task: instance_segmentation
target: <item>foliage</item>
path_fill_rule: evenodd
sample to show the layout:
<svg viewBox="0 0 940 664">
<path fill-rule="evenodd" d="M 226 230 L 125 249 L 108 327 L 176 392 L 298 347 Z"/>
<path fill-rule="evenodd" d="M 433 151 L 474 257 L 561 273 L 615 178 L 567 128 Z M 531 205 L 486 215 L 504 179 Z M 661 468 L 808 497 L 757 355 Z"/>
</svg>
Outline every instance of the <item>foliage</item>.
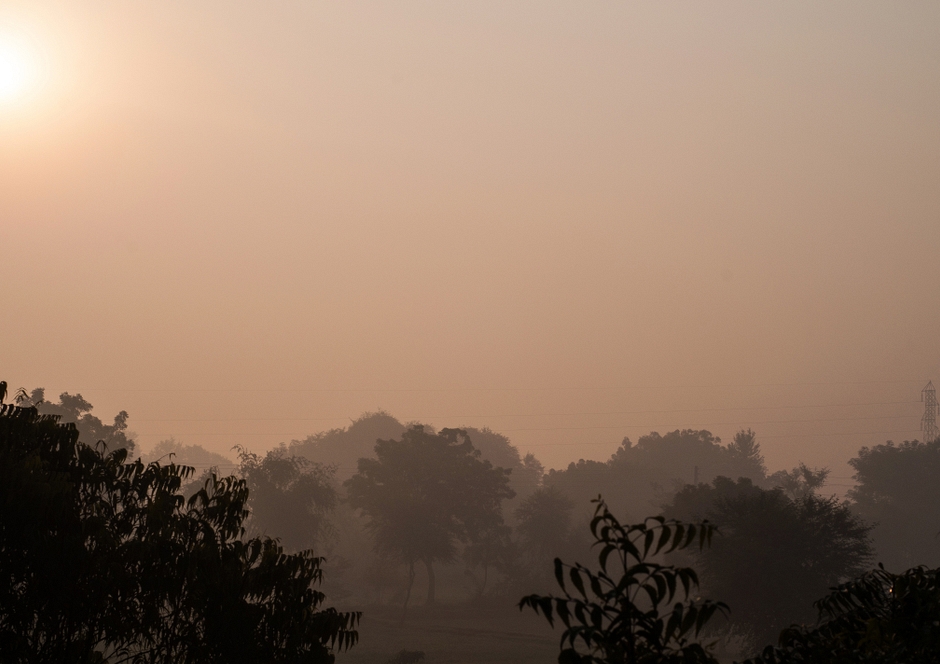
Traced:
<svg viewBox="0 0 940 664">
<path fill-rule="evenodd" d="M 633 463 L 655 472 L 664 478 L 677 479 L 687 483 L 694 478 L 696 467 L 700 479 L 707 482 L 720 475 L 736 477 L 748 477 L 756 481 L 762 480 L 766 472 L 759 444 L 753 431 L 748 429 L 738 432 L 730 444 L 722 446 L 720 438 L 704 430 L 678 430 L 662 435 L 656 432 L 640 438 L 635 446 L 626 438 L 611 459 L 612 464 Z"/>
<path fill-rule="evenodd" d="M 457 542 L 471 542 L 502 524 L 501 501 L 514 495 L 508 484 L 508 472 L 480 459 L 480 453 L 462 430 L 444 429 L 438 434 L 429 433 L 422 425 L 415 425 L 404 432 L 400 440 L 378 440 L 375 446 L 376 458 L 359 459 L 358 473 L 345 483 L 351 505 L 365 513 L 378 552 L 394 556 L 408 565 L 410 580 L 414 579 L 414 564 L 419 561 L 424 562 L 429 574 L 428 602 L 433 604 L 435 596 L 432 562 L 454 560 Z"/>
<path fill-rule="evenodd" d="M 356 472 L 358 459 L 373 456 L 376 440 L 399 438 L 407 428 L 388 412 L 380 411 L 363 414 L 346 428 L 337 428 L 313 434 L 302 440 L 293 440 L 289 446 L 289 454 L 301 456 L 324 465 L 335 467 L 337 480 L 343 482 Z"/>
<path fill-rule="evenodd" d="M 333 485 L 334 469 L 297 456 L 289 455 L 283 446 L 267 453 L 264 457 L 238 447 L 239 475 L 245 479 L 250 492 L 251 522 L 255 530 L 279 538 L 288 550 L 314 548 L 334 532 L 329 517 L 337 502 L 336 490 Z"/>
<path fill-rule="evenodd" d="M 473 442 L 474 447 L 480 451 L 482 460 L 488 461 L 495 467 L 510 470 L 510 485 L 516 494 L 516 498 L 509 506 L 531 493 L 536 489 L 544 472 L 542 464 L 530 453 L 523 457 L 507 436 L 485 427 L 483 429 L 471 428 L 462 429 Z"/>
<path fill-rule="evenodd" d="M 82 444 L 74 423 L 60 424 L 57 417 L 10 405 L 0 407 L 0 568 L 0 648 L 7 662 L 216 663 L 332 662 L 334 648 L 343 649 L 355 643 L 358 615 L 321 608 L 325 596 L 312 587 L 321 581 L 320 560 L 308 552 L 289 555 L 271 538 L 243 538 L 248 490 L 244 480 L 211 476 L 201 490 L 186 502 L 178 490 L 193 469 L 172 465 L 127 463 L 127 450 Z"/>
<path fill-rule="evenodd" d="M 721 534 L 710 548 L 697 554 L 696 558 L 707 593 L 734 606 L 733 623 L 755 648 L 775 640 L 781 629 L 793 621 L 812 621 L 812 602 L 832 586 L 864 571 L 871 562 L 872 552 L 868 537 L 869 527 L 851 513 L 847 504 L 812 494 L 793 500 L 780 490 L 763 490 L 744 477 L 736 482 L 719 476 L 711 485 L 688 486 L 679 492 L 664 514 L 679 518 L 704 518 L 721 525 Z"/>
<path fill-rule="evenodd" d="M 525 499 L 515 511 L 517 540 L 517 558 L 509 571 L 517 584 L 529 591 L 548 591 L 553 584 L 552 562 L 555 557 L 573 557 L 589 550 L 588 536 L 583 537 L 573 527 L 572 513 L 575 505 L 569 497 L 551 485 L 540 488 Z"/>
<path fill-rule="evenodd" d="M 905 569 L 921 564 L 938 567 L 940 562 L 940 492 L 940 440 L 927 443 L 908 441 L 896 445 L 890 442 L 870 448 L 864 446 L 849 463 L 855 469 L 857 485 L 848 493 L 855 504 L 855 510 L 865 519 L 876 524 L 873 536 L 880 560 L 890 569 Z"/>
<path fill-rule="evenodd" d="M 554 558 L 567 549 L 571 533 L 571 513 L 574 507 L 573 501 L 554 487 L 542 487 L 537 490 L 524 501 L 515 513 L 518 524 L 516 529 L 520 536 L 523 552 L 529 556 L 531 562 Z"/>
<path fill-rule="evenodd" d="M 865 662 L 907 664 L 937 662 L 940 646 L 940 570 L 917 567 L 900 574 L 893 574 L 880 567 L 858 578 L 834 588 L 829 595 L 816 602 L 821 624 L 812 628 L 793 626 L 781 635 L 779 647 L 770 647 L 748 664 L 860 664 Z"/>
<path fill-rule="evenodd" d="M 467 572 L 472 576 L 472 568 L 481 567 L 483 571 L 483 578 L 479 583 L 477 592 L 480 597 L 486 592 L 489 579 L 489 572 L 491 568 L 508 575 L 512 575 L 516 570 L 517 551 L 511 536 L 512 529 L 500 521 L 493 523 L 490 527 L 479 530 L 467 544 L 464 549 L 463 557 L 468 566 Z"/>
<path fill-rule="evenodd" d="M 823 486 L 830 473 L 829 468 L 819 468 L 811 469 L 802 462 L 790 471 L 781 470 L 774 473 L 768 478 L 767 483 L 773 488 L 781 490 L 789 497 L 794 500 L 801 499 L 814 494 Z"/>
<path fill-rule="evenodd" d="M 716 528 L 709 523 L 689 524 L 656 516 L 636 525 L 621 525 L 598 496 L 596 511 L 590 527 L 598 549 L 599 570 L 595 572 L 579 564 L 567 565 L 555 558 L 555 575 L 565 597 L 530 595 L 520 601 L 519 608 L 528 607 L 543 614 L 552 626 L 556 615 L 564 626 L 559 662 L 591 664 L 657 662 L 715 662 L 714 657 L 699 643 L 690 639 L 697 638 L 713 614 L 728 612 L 725 604 L 708 601 L 694 601 L 689 599 L 698 585 L 698 577 L 692 568 L 670 566 L 654 562 L 649 558 L 683 549 L 695 543 L 700 550 L 710 543 Z M 664 610 L 665 606 L 674 602 L 672 609 Z"/>
<path fill-rule="evenodd" d="M 171 461 L 178 465 L 192 466 L 199 470 L 213 468 L 226 468 L 233 469 L 237 465 L 229 458 L 217 453 L 207 450 L 198 444 L 186 445 L 172 437 L 162 440 L 153 447 L 149 454 L 142 455 L 142 461 L 157 461 L 164 463 Z"/>
<path fill-rule="evenodd" d="M 127 426 L 128 412 L 120 411 L 111 425 L 106 425 L 97 417 L 91 414 L 93 406 L 79 394 L 72 395 L 67 392 L 60 394 L 58 403 L 45 401 L 45 392 L 43 388 L 36 388 L 27 396 L 25 390 L 21 389 L 16 398 L 18 406 L 35 406 L 40 414 L 58 416 L 63 423 L 74 422 L 77 428 L 80 440 L 90 445 L 102 441 L 111 449 L 124 448 L 131 452 L 135 450 L 135 441 L 128 437 Z"/>
<path fill-rule="evenodd" d="M 740 431 L 729 445 L 722 445 L 721 439 L 704 430 L 676 430 L 662 435 L 655 432 L 640 438 L 635 444 L 627 437 L 607 462 L 581 460 L 571 464 L 564 470 L 553 470 L 547 474 L 544 483 L 560 490 L 581 505 L 600 492 L 614 511 L 637 519 L 658 508 L 678 488 L 696 480 L 709 482 L 717 476 L 748 477 L 757 483 L 764 480 L 766 471 L 755 435 L 751 430 Z"/>
</svg>

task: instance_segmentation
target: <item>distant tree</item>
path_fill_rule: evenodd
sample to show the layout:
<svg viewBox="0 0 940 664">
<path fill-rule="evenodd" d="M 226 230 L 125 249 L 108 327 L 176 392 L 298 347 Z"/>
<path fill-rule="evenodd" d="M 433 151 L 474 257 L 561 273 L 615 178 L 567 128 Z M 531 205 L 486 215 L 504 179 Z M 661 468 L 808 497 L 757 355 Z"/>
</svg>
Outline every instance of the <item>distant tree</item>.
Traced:
<svg viewBox="0 0 940 664">
<path fill-rule="evenodd" d="M 142 455 L 142 460 L 146 462 L 153 461 L 159 461 L 165 464 L 172 462 L 178 465 L 193 466 L 197 471 L 212 468 L 227 470 L 234 469 L 237 465 L 230 458 L 216 452 L 212 452 L 197 444 L 186 445 L 172 437 L 158 442 L 149 453 Z"/>
<path fill-rule="evenodd" d="M 334 470 L 301 457 L 289 455 L 284 445 L 262 456 L 238 447 L 239 466 L 238 474 L 245 479 L 250 492 L 251 524 L 256 531 L 279 539 L 288 550 L 315 549 L 334 531 L 328 517 L 337 504 L 337 495 L 333 484 Z"/>
<path fill-rule="evenodd" d="M 512 529 L 500 519 L 495 520 L 488 526 L 478 530 L 464 548 L 463 557 L 468 566 L 468 572 L 478 567 L 482 569 L 482 577 L 477 590 L 478 595 L 482 596 L 487 590 L 491 568 L 505 575 L 510 576 L 516 571 L 517 551 L 512 538 Z"/>
<path fill-rule="evenodd" d="M 577 505 L 586 504 L 592 496 L 602 493 L 613 511 L 637 519 L 659 508 L 681 487 L 694 481 L 709 482 L 718 476 L 748 477 L 757 483 L 764 482 L 766 471 L 754 431 L 748 430 L 740 431 L 729 445 L 721 445 L 721 439 L 704 430 L 677 430 L 663 435 L 655 432 L 642 437 L 634 444 L 627 437 L 607 462 L 579 460 L 563 470 L 552 470 L 544 477 L 543 484 L 557 488 L 572 498 Z"/>
<path fill-rule="evenodd" d="M 854 508 L 861 517 L 876 524 L 872 534 L 880 559 L 888 569 L 906 569 L 917 565 L 940 566 L 940 464 L 940 440 L 925 443 L 914 440 L 896 444 L 890 442 L 870 448 L 864 446 L 849 463 L 855 470 L 856 487 L 849 491 L 849 496 L 854 502 Z"/>
<path fill-rule="evenodd" d="M 243 538 L 248 490 L 244 479 L 210 477 L 203 488 L 186 502 L 178 491 L 192 469 L 174 465 L 127 463 L 127 448 L 111 449 L 81 443 L 75 423 L 59 424 L 57 416 L 41 415 L 35 407 L 1 406 L 0 411 L 0 632 L 2 660 L 18 664 L 53 662 L 160 664 L 333 662 L 333 650 L 355 644 L 358 614 L 343 614 L 322 606 L 324 595 L 312 587 L 321 580 L 320 559 L 307 552 L 287 555 L 276 541 L 266 538 Z"/>
<path fill-rule="evenodd" d="M 709 594 L 726 602 L 733 608 L 732 619 L 737 631 L 754 647 L 774 641 L 781 630 L 793 622 L 810 622 L 813 618 L 812 602 L 829 588 L 862 572 L 871 563 L 872 551 L 868 535 L 870 527 L 851 513 L 846 503 L 812 494 L 792 499 L 779 489 L 765 491 L 746 478 L 735 481 L 720 476 L 710 485 L 687 486 L 675 496 L 673 503 L 664 512 L 666 516 L 676 518 L 705 519 L 721 528 L 710 549 L 697 554 L 697 566 L 701 570 L 704 587 Z"/>
<path fill-rule="evenodd" d="M 524 581 L 537 588 L 551 581 L 551 561 L 557 557 L 569 557 L 581 552 L 580 542 L 572 531 L 572 513 L 574 506 L 573 501 L 555 487 L 541 487 L 526 498 L 515 512 L 520 554 L 519 567 Z"/>
<path fill-rule="evenodd" d="M 131 453 L 135 451 L 135 441 L 128 437 L 127 425 L 128 413 L 122 410 L 114 418 L 113 424 L 107 425 L 91 413 L 93 406 L 79 394 L 74 395 L 64 392 L 59 396 L 59 401 L 54 403 L 45 400 L 45 392 L 43 388 L 35 388 L 27 397 L 25 390 L 21 390 L 18 400 L 20 406 L 35 406 L 40 414 L 58 416 L 64 424 L 70 422 L 75 423 L 81 441 L 93 445 L 102 440 L 110 450 L 122 448 Z"/>
<path fill-rule="evenodd" d="M 893 574 L 881 567 L 832 589 L 831 593 L 815 603 L 819 613 L 820 624 L 812 627 L 794 625 L 781 634 L 779 647 L 768 646 L 763 653 L 744 664 L 913 664 L 938 662 L 940 656 L 940 570 L 917 567 L 900 574 Z"/>
<path fill-rule="evenodd" d="M 828 468 L 817 468 L 811 469 L 802 462 L 790 471 L 781 470 L 774 473 L 767 478 L 766 484 L 773 488 L 779 489 L 792 499 L 800 499 L 815 494 L 824 484 L 830 472 Z"/>
<path fill-rule="evenodd" d="M 312 461 L 335 468 L 337 481 L 341 483 L 356 473 L 358 459 L 374 457 L 375 442 L 380 439 L 399 439 L 406 429 L 404 425 L 387 412 L 380 410 L 375 412 L 365 413 L 345 428 L 337 428 L 311 435 L 302 440 L 294 440 L 288 446 L 290 455 L 302 456 Z"/>
<path fill-rule="evenodd" d="M 693 546 L 702 550 L 711 540 L 716 528 L 708 523 L 694 524 L 654 517 L 633 525 L 621 525 L 599 497 L 590 527 L 598 554 L 599 570 L 592 570 L 580 564 L 568 565 L 556 558 L 554 564 L 556 578 L 564 597 L 529 595 L 520 600 L 519 609 L 528 607 L 543 615 L 552 626 L 556 617 L 565 628 L 561 638 L 560 664 L 652 664 L 680 663 L 718 664 L 709 650 L 696 640 L 714 613 L 727 613 L 725 604 L 691 599 L 698 586 L 698 578 L 693 568 L 665 565 L 653 560 L 657 556 Z"/>
<path fill-rule="evenodd" d="M 422 425 L 415 425 L 402 434 L 401 440 L 379 440 L 375 445 L 375 458 L 359 459 L 357 474 L 345 482 L 350 504 L 365 513 L 378 552 L 396 557 L 408 566 L 409 582 L 405 604 L 410 596 L 416 562 L 423 562 L 428 572 L 428 604 L 435 602 L 435 580 L 433 566 L 434 561 L 452 561 L 456 555 L 458 542 L 472 542 L 501 521 L 501 502 L 514 495 L 509 486 L 509 473 L 483 460 L 463 430 L 444 429 L 438 434 L 428 433 Z"/>
<path fill-rule="evenodd" d="M 696 468 L 699 481 L 709 482 L 717 476 L 746 477 L 758 482 L 764 478 L 766 471 L 756 435 L 750 429 L 737 432 L 732 443 L 722 446 L 720 438 L 704 430 L 675 430 L 664 435 L 654 432 L 639 439 L 635 446 L 626 437 L 621 446 L 611 457 L 611 465 L 632 464 L 642 467 L 659 481 L 664 483 L 676 481 L 683 485 L 695 480 Z"/>
<path fill-rule="evenodd" d="M 738 469 L 736 474 L 733 470 L 730 475 L 748 477 L 755 481 L 766 475 L 766 468 L 762 452 L 754 431 L 749 428 L 738 431 L 734 436 L 732 442 L 725 447 L 729 461 L 729 466 Z"/>
<path fill-rule="evenodd" d="M 533 492 L 538 487 L 545 469 L 534 455 L 530 453 L 523 457 L 507 436 L 485 427 L 481 429 L 473 428 L 466 428 L 462 429 L 473 442 L 474 447 L 481 452 L 481 459 L 488 461 L 495 467 L 510 470 L 510 485 L 516 494 L 516 498 L 508 503 L 507 508 L 512 509 L 524 498 Z"/>
</svg>

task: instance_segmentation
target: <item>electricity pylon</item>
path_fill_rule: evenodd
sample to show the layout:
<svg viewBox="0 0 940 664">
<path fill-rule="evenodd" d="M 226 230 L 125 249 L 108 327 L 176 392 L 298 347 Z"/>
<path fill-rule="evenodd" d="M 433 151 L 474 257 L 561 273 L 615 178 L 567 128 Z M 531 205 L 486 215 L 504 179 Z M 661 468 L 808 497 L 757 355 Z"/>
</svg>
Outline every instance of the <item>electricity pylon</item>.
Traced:
<svg viewBox="0 0 940 664">
<path fill-rule="evenodd" d="M 938 404 L 936 396 L 936 391 L 931 380 L 922 391 L 922 400 L 925 404 L 925 410 L 922 421 L 923 442 L 934 442 L 940 435 L 936 421 L 938 410 Z"/>
</svg>

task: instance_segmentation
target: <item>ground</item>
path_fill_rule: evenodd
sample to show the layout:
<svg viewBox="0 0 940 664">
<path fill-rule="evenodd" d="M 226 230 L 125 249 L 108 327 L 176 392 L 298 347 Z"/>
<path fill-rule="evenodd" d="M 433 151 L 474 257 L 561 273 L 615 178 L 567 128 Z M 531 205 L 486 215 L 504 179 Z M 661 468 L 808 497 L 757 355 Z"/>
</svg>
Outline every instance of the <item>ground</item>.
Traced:
<svg viewBox="0 0 940 664">
<path fill-rule="evenodd" d="M 558 660 L 560 630 L 550 628 L 545 619 L 528 609 L 522 613 L 509 601 L 505 603 L 448 605 L 410 607 L 403 622 L 400 607 L 378 606 L 363 609 L 359 643 L 348 652 L 337 654 L 337 664 L 386 664 L 403 650 L 425 652 L 420 664 L 495 663 L 536 663 L 549 664 Z"/>
</svg>

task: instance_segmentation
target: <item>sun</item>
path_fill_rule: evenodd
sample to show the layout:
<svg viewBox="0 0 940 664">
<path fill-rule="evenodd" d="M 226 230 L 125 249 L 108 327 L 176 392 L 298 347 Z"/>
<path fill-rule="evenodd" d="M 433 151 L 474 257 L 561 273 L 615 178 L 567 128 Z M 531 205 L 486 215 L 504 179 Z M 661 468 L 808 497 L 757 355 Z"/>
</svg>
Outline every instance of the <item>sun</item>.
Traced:
<svg viewBox="0 0 940 664">
<path fill-rule="evenodd" d="M 35 81 L 36 73 L 32 55 L 26 45 L 18 40 L 0 35 L 0 103 L 13 101 L 25 95 Z"/>
</svg>

